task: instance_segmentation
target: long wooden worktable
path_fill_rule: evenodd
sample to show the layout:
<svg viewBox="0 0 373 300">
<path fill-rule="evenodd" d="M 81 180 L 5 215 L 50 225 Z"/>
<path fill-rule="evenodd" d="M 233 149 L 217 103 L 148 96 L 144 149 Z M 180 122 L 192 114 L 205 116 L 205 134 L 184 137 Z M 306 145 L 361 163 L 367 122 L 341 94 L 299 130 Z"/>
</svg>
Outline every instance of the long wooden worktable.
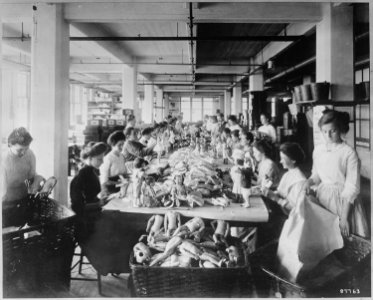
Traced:
<svg viewBox="0 0 373 300">
<path fill-rule="evenodd" d="M 104 210 L 114 210 L 122 212 L 138 214 L 145 214 L 149 215 L 156 214 L 164 214 L 169 210 L 173 210 L 178 212 L 185 217 L 200 217 L 206 219 L 220 219 L 228 221 L 255 223 L 263 223 L 268 222 L 269 216 L 268 210 L 261 197 L 259 196 L 251 196 L 250 201 L 251 207 L 247 208 L 243 208 L 239 203 L 232 203 L 225 208 L 216 206 L 208 205 L 201 207 L 196 207 L 192 208 L 186 207 L 176 207 L 172 208 L 156 207 L 152 208 L 140 207 L 133 207 L 129 198 L 118 199 L 112 199 L 104 208 Z"/>
</svg>

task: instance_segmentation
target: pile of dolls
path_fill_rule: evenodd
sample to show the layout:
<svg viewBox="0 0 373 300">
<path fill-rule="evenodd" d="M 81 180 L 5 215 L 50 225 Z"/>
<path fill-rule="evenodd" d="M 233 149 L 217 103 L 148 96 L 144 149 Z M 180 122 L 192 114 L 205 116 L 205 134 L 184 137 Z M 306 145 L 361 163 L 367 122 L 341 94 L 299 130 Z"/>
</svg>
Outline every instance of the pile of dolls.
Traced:
<svg viewBox="0 0 373 300">
<path fill-rule="evenodd" d="M 223 220 L 215 220 L 211 222 L 211 227 L 207 227 L 202 219 L 198 217 L 191 218 L 185 223 L 181 225 L 180 216 L 178 212 L 170 210 L 164 215 L 154 215 L 149 219 L 146 230 L 146 234 L 141 236 L 138 243 L 133 247 L 134 263 L 149 266 L 174 267 L 192 267 L 211 268 L 240 267 L 246 265 L 247 259 L 239 241 L 229 235 L 230 229 L 229 223 Z"/>
<path fill-rule="evenodd" d="M 230 205 L 230 200 L 223 191 L 224 185 L 222 178 L 222 174 L 213 162 L 211 158 L 204 157 L 196 153 L 191 148 L 183 148 L 173 153 L 170 157 L 166 169 L 162 169 L 156 181 L 153 176 L 146 173 L 136 161 L 135 165 L 135 169 L 132 176 L 133 186 L 133 190 L 134 206 L 141 207 L 155 207 L 159 206 L 168 207 L 176 207 L 185 206 L 189 207 L 204 206 L 206 203 L 223 207 Z"/>
</svg>

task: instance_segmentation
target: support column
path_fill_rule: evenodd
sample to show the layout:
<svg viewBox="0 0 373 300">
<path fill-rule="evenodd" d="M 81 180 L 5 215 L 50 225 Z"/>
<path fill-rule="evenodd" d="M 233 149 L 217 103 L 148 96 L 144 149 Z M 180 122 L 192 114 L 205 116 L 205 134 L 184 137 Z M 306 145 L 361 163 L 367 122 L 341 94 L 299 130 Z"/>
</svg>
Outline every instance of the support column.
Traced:
<svg viewBox="0 0 373 300">
<path fill-rule="evenodd" d="M 323 20 L 317 24 L 316 29 L 316 81 L 319 82 L 327 81 L 331 83 L 331 99 L 339 101 L 352 101 L 354 96 L 353 92 L 354 82 L 354 64 L 353 48 L 354 44 L 353 31 L 353 7 L 342 4 L 336 7 L 331 3 L 322 3 Z"/>
<path fill-rule="evenodd" d="M 219 96 L 219 108 L 221 113 L 224 113 L 224 98 L 223 96 Z"/>
<path fill-rule="evenodd" d="M 163 114 L 164 118 L 163 119 L 169 115 L 169 95 L 165 93 L 164 96 L 164 116 Z"/>
<path fill-rule="evenodd" d="M 231 116 L 231 92 L 226 90 L 225 92 L 224 90 L 224 114 L 226 120 L 230 114 Z"/>
<path fill-rule="evenodd" d="M 2 94 L 3 90 L 2 85 L 2 79 L 3 65 L 2 60 L 3 62 L 2 49 L 2 37 L 3 33 L 2 28 L 2 19 L 0 15 L 0 170 L 2 170 L 2 168 L 3 154 L 5 150 L 3 147 L 3 145 L 5 149 L 6 142 L 6 137 L 5 133 L 3 129 L 3 123 L 5 118 L 3 110 L 3 99 Z M 0 190 L 4 191 L 4 187 L 1 184 L 3 181 L 1 177 L 0 179 Z"/>
<path fill-rule="evenodd" d="M 145 85 L 144 88 L 144 99 L 142 107 L 142 120 L 144 123 L 149 124 L 153 122 L 153 112 L 154 92 L 154 85 Z"/>
<path fill-rule="evenodd" d="M 137 99 L 137 70 L 136 66 L 132 67 L 125 65 L 123 66 L 122 81 L 122 101 L 123 109 L 132 109 L 138 123 L 141 119 L 141 115 L 140 110 L 138 106 Z"/>
<path fill-rule="evenodd" d="M 54 198 L 64 204 L 68 203 L 68 139 L 69 115 L 69 25 L 64 19 L 63 4 L 39 4 L 35 13 L 35 21 L 33 25 L 31 70 L 32 74 L 31 95 L 30 132 L 34 139 L 31 147 L 34 151 L 36 156 L 36 171 L 44 177 L 57 176 L 58 182 L 54 194 Z"/>
<path fill-rule="evenodd" d="M 88 103 L 90 95 L 89 96 L 91 89 L 89 88 L 84 88 L 84 91 L 83 96 L 84 94 L 82 101 L 82 124 L 87 124 L 88 122 Z"/>
<path fill-rule="evenodd" d="M 213 98 L 212 103 L 212 115 L 216 115 L 217 114 L 217 110 L 220 110 L 220 106 L 219 99 Z"/>
<path fill-rule="evenodd" d="M 158 123 L 162 121 L 165 117 L 165 108 L 163 104 L 163 90 L 158 88 L 157 90 L 156 88 L 156 100 L 155 119 Z"/>
<path fill-rule="evenodd" d="M 254 107 L 254 93 L 251 92 L 258 92 L 263 91 L 264 87 L 264 81 L 263 74 L 261 71 L 260 73 L 256 73 L 249 76 L 249 80 L 248 111 L 248 124 L 249 128 L 254 128 L 254 120 L 253 113 L 254 109 L 259 110 L 259 107 Z"/>
<path fill-rule="evenodd" d="M 235 114 L 238 118 L 239 113 L 242 113 L 242 85 L 243 84 L 239 83 L 233 87 L 233 93 L 234 109 L 233 114 Z"/>
</svg>

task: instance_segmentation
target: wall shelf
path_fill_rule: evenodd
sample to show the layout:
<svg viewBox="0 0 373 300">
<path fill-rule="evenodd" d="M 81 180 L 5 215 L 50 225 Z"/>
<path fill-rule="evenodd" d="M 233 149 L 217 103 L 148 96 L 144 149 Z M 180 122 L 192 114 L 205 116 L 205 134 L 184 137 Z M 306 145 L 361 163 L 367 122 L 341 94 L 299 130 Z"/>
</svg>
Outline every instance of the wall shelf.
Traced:
<svg viewBox="0 0 373 300">
<path fill-rule="evenodd" d="M 343 106 L 351 106 L 362 103 L 363 102 L 351 101 L 341 101 L 327 100 L 319 101 L 313 100 L 309 100 L 311 101 L 303 101 L 295 103 L 293 104 L 300 105 L 314 105 L 312 106 L 321 105 L 326 105 Z"/>
</svg>

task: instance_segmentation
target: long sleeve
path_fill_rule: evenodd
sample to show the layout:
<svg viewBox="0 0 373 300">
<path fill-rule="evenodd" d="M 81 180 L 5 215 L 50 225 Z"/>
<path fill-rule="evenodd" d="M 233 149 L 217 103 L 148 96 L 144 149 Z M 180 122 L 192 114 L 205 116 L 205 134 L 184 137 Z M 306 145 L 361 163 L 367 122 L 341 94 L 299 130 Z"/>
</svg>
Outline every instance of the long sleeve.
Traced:
<svg viewBox="0 0 373 300">
<path fill-rule="evenodd" d="M 99 209 L 99 205 L 100 201 L 97 196 L 101 191 L 99 179 L 92 167 L 86 166 L 79 171 L 78 175 L 74 177 L 71 183 L 70 188 L 71 205 L 73 210 L 76 214 L 81 215 L 87 210 L 95 210 Z M 90 205 L 87 207 L 85 206 Z"/>
<path fill-rule="evenodd" d="M 320 176 L 319 176 L 316 162 L 318 153 L 317 149 L 316 148 L 313 152 L 313 162 L 311 174 L 310 179 L 315 183 L 313 184 L 319 185 L 321 182 Z"/>
<path fill-rule="evenodd" d="M 357 155 L 355 151 L 351 151 L 347 153 L 346 162 L 346 177 L 344 187 L 341 194 L 341 197 L 345 199 L 351 203 L 353 203 L 355 199 L 356 199 L 360 192 L 360 163 Z"/>
<path fill-rule="evenodd" d="M 36 173 L 36 158 L 33 152 L 29 149 L 30 155 L 30 168 L 29 179 L 33 179 L 35 177 Z"/>
<path fill-rule="evenodd" d="M 74 177 L 70 185 L 70 190 L 71 206 L 73 211 L 78 215 L 82 215 L 84 210 L 85 202 L 85 196 L 84 189 L 82 186 L 83 184 L 82 179 L 79 175 L 75 177 Z"/>
<path fill-rule="evenodd" d="M 109 179 L 110 175 L 111 177 L 110 170 L 112 162 L 107 155 L 104 159 L 104 161 L 100 168 L 100 181 L 101 185 L 105 184 Z"/>
<path fill-rule="evenodd" d="M 0 169 L 0 185 L 1 199 L 3 202 L 6 198 L 6 193 L 7 181 L 7 177 L 6 170 L 4 166 L 4 161 Z"/>
</svg>

